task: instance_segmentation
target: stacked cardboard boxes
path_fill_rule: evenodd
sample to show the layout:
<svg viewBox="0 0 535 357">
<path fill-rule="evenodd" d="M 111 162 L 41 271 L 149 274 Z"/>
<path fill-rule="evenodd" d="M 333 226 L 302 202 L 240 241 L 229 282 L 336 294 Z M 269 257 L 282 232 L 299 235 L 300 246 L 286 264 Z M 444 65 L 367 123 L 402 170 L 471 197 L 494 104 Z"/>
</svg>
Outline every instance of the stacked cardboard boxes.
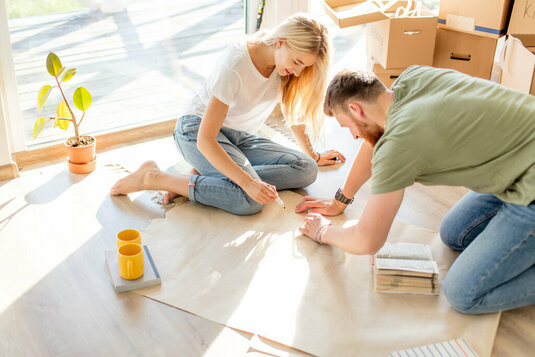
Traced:
<svg viewBox="0 0 535 357">
<path fill-rule="evenodd" d="M 491 79 L 497 42 L 497 39 L 505 35 L 507 22 L 509 18 L 512 0 L 441 0 L 438 19 L 438 26 L 433 65 L 440 68 L 451 68 L 470 75 L 486 79 Z"/>
<path fill-rule="evenodd" d="M 408 66 L 416 64 L 453 69 L 470 75 L 486 79 L 493 79 L 508 87 L 535 95 L 535 0 L 441 0 L 438 17 L 423 8 L 415 14 L 415 1 L 357 0 L 324 0 L 325 12 L 342 28 L 366 23 L 368 67 L 374 72 L 385 85 L 390 86 Z M 498 39 L 502 42 L 506 31 L 508 35 L 502 50 L 496 55 Z M 499 66 L 494 60 L 499 57 Z"/>
<path fill-rule="evenodd" d="M 432 65 L 437 26 L 437 17 L 426 9 L 422 7 L 415 8 L 416 1 L 394 1 L 372 0 L 365 1 L 345 0 L 324 0 L 325 11 L 340 28 L 368 23 L 366 30 L 367 36 L 367 44 L 368 66 L 389 87 L 399 75 L 408 67 L 415 64 L 426 65 Z"/>
</svg>

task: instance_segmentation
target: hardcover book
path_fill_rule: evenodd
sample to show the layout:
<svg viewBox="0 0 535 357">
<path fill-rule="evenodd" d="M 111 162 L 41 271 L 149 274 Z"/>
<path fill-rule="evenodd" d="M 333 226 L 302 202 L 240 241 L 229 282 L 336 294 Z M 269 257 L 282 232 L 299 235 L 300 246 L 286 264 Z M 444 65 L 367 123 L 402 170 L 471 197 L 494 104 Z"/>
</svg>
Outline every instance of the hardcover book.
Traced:
<svg viewBox="0 0 535 357">
<path fill-rule="evenodd" d="M 117 251 L 105 250 L 105 268 L 108 274 L 108 276 L 116 292 L 118 293 L 132 290 L 161 284 L 161 279 L 147 245 L 143 245 L 144 275 L 137 279 L 131 280 L 123 279 L 120 275 Z"/>
<path fill-rule="evenodd" d="M 438 295 L 438 277 L 439 271 L 436 263 L 433 259 L 429 245 L 412 243 L 386 243 L 375 255 L 373 261 L 374 287 L 376 292 L 427 294 Z"/>
</svg>

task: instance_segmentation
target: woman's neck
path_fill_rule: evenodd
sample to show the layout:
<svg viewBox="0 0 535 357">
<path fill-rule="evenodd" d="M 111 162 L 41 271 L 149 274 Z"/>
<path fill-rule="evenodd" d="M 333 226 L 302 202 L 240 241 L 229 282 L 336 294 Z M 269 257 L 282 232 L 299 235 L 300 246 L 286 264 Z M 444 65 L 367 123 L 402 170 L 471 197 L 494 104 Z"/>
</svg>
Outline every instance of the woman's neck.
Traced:
<svg viewBox="0 0 535 357">
<path fill-rule="evenodd" d="M 275 69 L 275 62 L 274 55 L 273 46 L 268 46 L 261 42 L 247 41 L 247 48 L 249 52 L 250 56 L 255 67 L 261 74 L 263 76 L 267 78 L 270 76 Z"/>
</svg>

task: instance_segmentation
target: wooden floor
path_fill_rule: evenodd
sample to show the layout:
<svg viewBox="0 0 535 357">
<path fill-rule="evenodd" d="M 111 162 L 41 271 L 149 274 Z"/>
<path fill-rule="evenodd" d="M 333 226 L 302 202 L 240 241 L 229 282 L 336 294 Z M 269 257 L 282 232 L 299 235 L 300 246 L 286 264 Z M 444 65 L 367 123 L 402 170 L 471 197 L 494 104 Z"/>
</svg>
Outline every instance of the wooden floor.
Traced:
<svg viewBox="0 0 535 357">
<path fill-rule="evenodd" d="M 202 318 L 132 293 L 115 294 L 107 278 L 104 269 L 104 250 L 114 248 L 116 232 L 126 228 L 144 229 L 152 219 L 165 217 L 165 210 L 152 201 L 153 194 L 148 192 L 119 197 L 109 197 L 108 190 L 114 182 L 146 160 L 153 159 L 164 169 L 180 159 L 171 138 L 167 137 L 99 153 L 96 172 L 86 176 L 70 174 L 64 162 L 52 163 L 46 167 L 28 168 L 22 172 L 20 178 L 0 183 L 0 259 L 3 268 L 0 272 L 0 351 L 1 356 L 214 356 L 249 356 L 249 335 L 232 330 Z M 397 219 L 437 231 L 441 219 L 452 204 L 462 196 L 464 189 L 447 187 L 427 187 L 416 185 L 408 189 Z M 492 356 L 531 356 L 535 346 L 535 306 L 503 312 Z M 330 197 L 343 182 L 349 164 L 334 168 L 322 169 L 317 181 L 299 193 Z M 351 160 L 359 146 L 347 133 L 330 121 L 326 146 L 341 150 Z M 355 205 L 363 209 L 370 192 L 368 184 L 357 193 Z"/>
<path fill-rule="evenodd" d="M 155 1 L 139 0 L 132 4 L 123 12 L 111 14 L 88 10 L 9 20 L 9 26 L 21 107 L 24 122 L 25 136 L 29 145 L 37 145 L 67 137 L 63 131 L 48 126 L 36 141 L 31 140 L 33 125 L 39 114 L 36 108 L 37 92 L 43 84 L 54 84 L 54 79 L 46 72 L 45 61 L 49 51 L 54 51 L 68 68 L 75 67 L 79 73 L 70 81 L 63 84 L 70 96 L 78 86 L 84 86 L 93 94 L 93 105 L 88 111 L 82 128 L 85 133 L 93 133 L 122 128 L 144 122 L 151 122 L 175 118 L 181 105 L 199 86 L 222 49 L 242 35 L 245 27 L 244 20 L 243 0 L 215 0 L 179 1 L 163 0 Z M 58 93 L 51 95 L 42 113 L 53 113 L 58 102 L 53 99 L 60 97 Z"/>
<path fill-rule="evenodd" d="M 249 335 L 234 331 L 202 318 L 132 293 L 115 294 L 104 272 L 104 250 L 114 246 L 116 232 L 126 228 L 144 229 L 152 219 L 165 217 L 165 210 L 151 201 L 152 194 L 144 193 L 127 197 L 110 197 L 107 193 L 112 184 L 128 170 L 133 170 L 144 160 L 153 159 L 164 169 L 179 160 L 172 138 L 168 136 L 98 153 L 98 166 L 95 172 L 86 176 L 70 174 L 64 162 L 53 162 L 41 167 L 26 167 L 18 179 L 0 182 L 0 285 L 0 356 L 244 356 L 249 348 Z M 408 189 L 397 219 L 436 231 L 444 214 L 464 193 L 464 189 L 415 185 Z M 535 349 L 535 306 L 503 312 L 492 356 L 532 356 Z M 364 67 L 362 38 L 356 30 L 334 33 L 335 48 L 339 49 L 335 67 Z M 299 193 L 330 197 L 343 182 L 349 164 L 333 169 L 323 169 L 316 182 Z M 346 132 L 330 122 L 326 131 L 325 147 L 339 149 L 351 160 L 358 147 Z M 162 76 L 169 72 L 149 71 L 150 59 L 145 57 L 145 67 L 125 74 L 125 82 L 138 84 Z M 109 56 L 118 62 L 100 60 L 103 66 L 85 79 L 94 81 L 97 73 L 105 78 L 108 71 L 131 71 L 121 66 L 119 59 L 126 56 L 110 48 Z M 207 11 L 225 3 L 230 4 L 230 8 L 241 6 L 239 2 L 188 2 L 191 12 L 184 11 L 180 16 L 191 26 L 204 26 L 194 22 L 190 15 L 204 6 Z M 85 63 L 90 60 L 65 44 L 66 57 Z M 362 209 L 370 193 L 368 184 L 357 195 L 355 205 Z M 27 49 L 45 53 L 48 49 L 47 44 L 40 44 L 37 30 L 34 44 Z M 120 84 L 110 80 L 109 85 L 116 101 L 122 97 L 118 90 Z M 193 43 L 189 43 L 191 53 L 203 52 Z M 38 70 L 29 62 L 28 77 Z M 82 22 L 79 28 L 96 29 L 99 25 L 87 26 Z M 237 26 L 234 21 L 224 28 L 230 29 Z M 171 48 L 182 42 L 177 38 Z M 203 73 L 200 63 L 196 73 Z M 196 75 L 191 71 L 192 84 Z M 100 98 L 102 104 L 108 99 Z"/>
</svg>

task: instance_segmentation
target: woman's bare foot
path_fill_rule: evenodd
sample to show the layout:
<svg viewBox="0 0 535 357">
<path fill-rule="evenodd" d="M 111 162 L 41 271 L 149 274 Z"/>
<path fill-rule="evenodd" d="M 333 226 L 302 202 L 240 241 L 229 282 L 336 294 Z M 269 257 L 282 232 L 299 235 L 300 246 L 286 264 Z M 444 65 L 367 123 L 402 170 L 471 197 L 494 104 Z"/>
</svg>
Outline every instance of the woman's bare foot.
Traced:
<svg viewBox="0 0 535 357">
<path fill-rule="evenodd" d="M 173 201 L 179 194 L 171 192 L 168 192 L 163 196 L 162 201 L 163 205 L 166 205 Z M 192 175 L 200 175 L 200 173 L 194 168 L 193 167 L 189 174 Z"/>
<path fill-rule="evenodd" d="M 143 190 L 151 189 L 155 189 L 151 184 L 154 180 L 157 175 L 161 172 L 160 170 L 154 161 L 147 161 L 140 166 L 135 172 L 117 181 L 110 191 L 110 195 L 122 195 Z"/>
</svg>

